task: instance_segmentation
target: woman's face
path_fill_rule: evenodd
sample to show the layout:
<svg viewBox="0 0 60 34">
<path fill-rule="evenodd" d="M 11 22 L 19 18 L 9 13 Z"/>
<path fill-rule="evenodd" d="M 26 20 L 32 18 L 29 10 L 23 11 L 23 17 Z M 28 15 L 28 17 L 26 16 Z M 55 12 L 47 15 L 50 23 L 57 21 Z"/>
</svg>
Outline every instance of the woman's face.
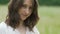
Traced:
<svg viewBox="0 0 60 34">
<path fill-rule="evenodd" d="M 31 15 L 32 11 L 32 0 L 24 0 L 24 2 L 22 6 L 18 11 L 18 12 L 20 15 L 21 20 L 25 20 L 26 19 Z"/>
</svg>

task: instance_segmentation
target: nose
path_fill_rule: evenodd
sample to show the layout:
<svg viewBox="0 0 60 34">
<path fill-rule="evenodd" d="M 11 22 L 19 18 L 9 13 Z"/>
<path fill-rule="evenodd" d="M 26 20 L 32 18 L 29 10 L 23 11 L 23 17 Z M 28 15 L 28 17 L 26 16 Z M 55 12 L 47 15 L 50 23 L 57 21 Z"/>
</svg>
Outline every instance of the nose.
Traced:
<svg viewBox="0 0 60 34">
<path fill-rule="evenodd" d="M 29 13 L 29 9 L 27 8 L 25 12 L 26 15 L 30 14 Z"/>
</svg>

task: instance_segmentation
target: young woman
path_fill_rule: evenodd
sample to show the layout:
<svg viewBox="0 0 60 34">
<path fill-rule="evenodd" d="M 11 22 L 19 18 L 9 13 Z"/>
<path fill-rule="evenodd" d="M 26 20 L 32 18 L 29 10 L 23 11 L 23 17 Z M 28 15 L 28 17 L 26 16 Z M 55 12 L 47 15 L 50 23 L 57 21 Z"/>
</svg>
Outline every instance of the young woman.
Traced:
<svg viewBox="0 0 60 34">
<path fill-rule="evenodd" d="M 0 25 L 0 34 L 40 34 L 35 25 L 36 25 L 39 19 L 38 14 L 38 10 L 37 12 L 38 5 L 36 0 L 11 0 L 8 7 L 8 14 L 5 22 L 2 22 Z"/>
</svg>

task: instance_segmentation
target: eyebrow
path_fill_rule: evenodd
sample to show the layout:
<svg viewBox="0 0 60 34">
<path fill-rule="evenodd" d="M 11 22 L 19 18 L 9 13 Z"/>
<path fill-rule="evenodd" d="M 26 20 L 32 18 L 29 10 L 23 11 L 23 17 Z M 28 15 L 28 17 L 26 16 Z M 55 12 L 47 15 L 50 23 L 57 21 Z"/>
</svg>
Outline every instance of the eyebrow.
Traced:
<svg viewBox="0 0 60 34">
<path fill-rule="evenodd" d="M 26 6 L 28 5 L 26 4 L 22 4 Z M 32 4 L 29 6 L 34 6 Z"/>
</svg>

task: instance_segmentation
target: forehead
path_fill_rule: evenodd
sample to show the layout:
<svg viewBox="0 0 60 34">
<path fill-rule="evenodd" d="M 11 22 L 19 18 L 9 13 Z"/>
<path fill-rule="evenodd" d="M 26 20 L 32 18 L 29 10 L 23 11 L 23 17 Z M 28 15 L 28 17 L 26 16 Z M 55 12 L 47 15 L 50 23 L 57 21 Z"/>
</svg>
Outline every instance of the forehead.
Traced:
<svg viewBox="0 0 60 34">
<path fill-rule="evenodd" d="M 32 2 L 34 1 L 30 0 L 24 0 L 24 3 L 22 4 L 32 5 Z"/>
</svg>

